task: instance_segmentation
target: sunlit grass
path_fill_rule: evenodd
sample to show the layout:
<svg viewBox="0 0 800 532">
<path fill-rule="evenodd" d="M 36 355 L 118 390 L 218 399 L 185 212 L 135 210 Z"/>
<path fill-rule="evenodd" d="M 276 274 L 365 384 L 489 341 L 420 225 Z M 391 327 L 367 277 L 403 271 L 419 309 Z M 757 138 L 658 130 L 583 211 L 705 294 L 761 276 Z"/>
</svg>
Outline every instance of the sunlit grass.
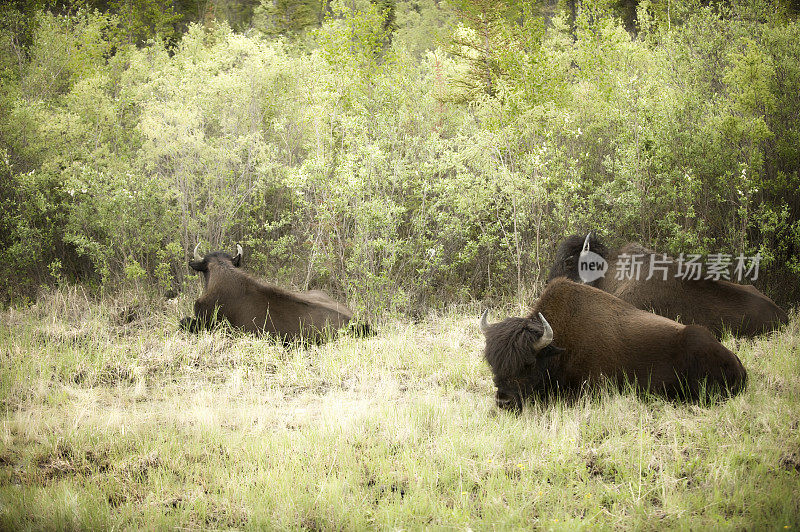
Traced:
<svg viewBox="0 0 800 532">
<path fill-rule="evenodd" d="M 725 340 L 742 358 L 750 377 L 748 391 L 718 406 L 688 405 L 605 390 L 571 404 L 530 405 L 520 416 L 495 410 L 490 371 L 481 358 L 482 340 L 476 326 L 477 307 L 429 317 L 419 323 L 394 319 L 380 325 L 378 335 L 364 339 L 343 336 L 323 346 L 283 348 L 267 340 L 218 331 L 194 336 L 177 330 L 177 322 L 188 301 L 129 303 L 132 298 L 94 302 L 79 290 L 64 290 L 44 296 L 33 308 L 7 311 L 0 316 L 0 406 L 0 528 L 312 528 L 538 528 L 571 530 L 583 528 L 797 528 L 800 524 L 800 333 L 797 314 L 783 331 L 753 341 Z"/>
</svg>

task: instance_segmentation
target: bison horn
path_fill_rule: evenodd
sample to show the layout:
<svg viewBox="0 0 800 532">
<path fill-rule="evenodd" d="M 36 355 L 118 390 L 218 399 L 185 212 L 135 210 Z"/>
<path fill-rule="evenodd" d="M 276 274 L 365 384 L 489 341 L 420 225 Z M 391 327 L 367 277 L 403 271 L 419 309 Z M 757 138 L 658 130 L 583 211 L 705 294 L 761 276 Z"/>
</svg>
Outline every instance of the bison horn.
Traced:
<svg viewBox="0 0 800 532">
<path fill-rule="evenodd" d="M 198 252 L 198 249 L 200 245 L 200 242 L 198 242 L 194 249 L 193 253 L 193 257 L 195 261 L 201 261 L 202 259 Z"/>
<path fill-rule="evenodd" d="M 488 313 L 488 309 L 486 309 L 482 314 L 479 324 L 479 328 L 481 333 L 484 335 L 487 333 L 489 325 L 487 318 Z"/>
<path fill-rule="evenodd" d="M 584 252 L 589 251 L 589 246 L 591 234 L 591 231 L 586 237 L 583 246 L 583 250 Z"/>
<path fill-rule="evenodd" d="M 241 257 L 243 254 L 243 249 L 239 243 L 238 242 L 236 246 L 237 248 L 237 257 Z"/>
<path fill-rule="evenodd" d="M 544 328 L 544 331 L 541 338 L 537 341 L 533 348 L 537 351 L 540 351 L 552 343 L 554 335 L 553 336 L 553 331 L 550 325 L 542 314 L 543 313 L 538 313 L 539 318 Z"/>
</svg>

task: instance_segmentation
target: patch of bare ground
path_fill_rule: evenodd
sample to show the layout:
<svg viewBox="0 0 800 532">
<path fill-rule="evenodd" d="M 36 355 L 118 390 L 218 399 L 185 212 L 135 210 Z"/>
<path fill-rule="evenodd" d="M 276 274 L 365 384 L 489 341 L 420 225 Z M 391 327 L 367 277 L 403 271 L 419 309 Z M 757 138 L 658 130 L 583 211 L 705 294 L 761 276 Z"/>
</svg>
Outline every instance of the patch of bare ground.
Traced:
<svg viewBox="0 0 800 532">
<path fill-rule="evenodd" d="M 782 469 L 795 472 L 800 474 L 800 450 L 797 450 L 785 453 L 780 459 L 779 463 Z"/>
</svg>

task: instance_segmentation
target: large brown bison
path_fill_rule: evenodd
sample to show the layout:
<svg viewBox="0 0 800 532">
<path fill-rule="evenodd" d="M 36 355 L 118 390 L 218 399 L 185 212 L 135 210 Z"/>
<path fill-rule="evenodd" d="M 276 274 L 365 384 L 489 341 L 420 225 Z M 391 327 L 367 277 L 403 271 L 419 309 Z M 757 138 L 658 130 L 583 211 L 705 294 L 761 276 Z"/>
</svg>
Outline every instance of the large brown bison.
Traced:
<svg viewBox="0 0 800 532">
<path fill-rule="evenodd" d="M 191 268 L 201 273 L 205 290 L 194 304 L 195 318 L 183 318 L 181 327 L 192 332 L 211 327 L 218 321 L 225 320 L 235 327 L 245 331 L 274 336 L 285 342 L 299 341 L 316 343 L 326 340 L 337 330 L 348 324 L 353 318 L 353 313 L 349 308 L 332 299 L 324 292 L 317 290 L 305 292 L 290 291 L 254 278 L 240 269 L 243 249 L 237 243 L 237 254 L 233 257 L 224 252 L 214 252 L 201 257 L 198 252 L 199 243 L 194 250 L 194 258 L 188 263 Z M 368 333 L 368 326 L 361 324 L 356 331 L 362 334 Z"/>
<path fill-rule="evenodd" d="M 702 279 L 696 280 L 684 279 L 679 274 L 677 261 L 654 252 L 638 244 L 632 243 L 614 251 L 608 249 L 593 234 L 584 237 L 575 235 L 568 238 L 560 244 L 547 281 L 563 276 L 576 282 L 581 282 L 578 268 L 580 253 L 586 249 L 602 257 L 608 264 L 606 274 L 588 284 L 616 296 L 640 309 L 647 310 L 671 319 L 705 326 L 719 338 L 726 330 L 737 336 L 751 337 L 777 328 L 788 321 L 787 314 L 770 299 L 751 285 L 741 285 L 723 280 Z M 634 255 L 641 255 L 640 275 L 627 277 L 616 275 L 620 261 Z M 653 265 L 655 274 L 649 279 L 652 258 L 660 262 Z"/>
<path fill-rule="evenodd" d="M 486 339 L 485 357 L 493 372 L 497 405 L 502 408 L 519 409 L 528 397 L 545 397 L 553 393 L 573 395 L 587 387 L 606 381 L 616 385 L 631 384 L 638 389 L 677 399 L 696 399 L 736 394 L 744 388 L 747 374 L 737 356 L 727 349 L 703 326 L 685 325 L 639 309 L 601 290 L 560 277 L 549 283 L 529 315 L 524 318 L 511 318 L 489 325 L 485 311 L 480 322 L 480 328 Z"/>
</svg>

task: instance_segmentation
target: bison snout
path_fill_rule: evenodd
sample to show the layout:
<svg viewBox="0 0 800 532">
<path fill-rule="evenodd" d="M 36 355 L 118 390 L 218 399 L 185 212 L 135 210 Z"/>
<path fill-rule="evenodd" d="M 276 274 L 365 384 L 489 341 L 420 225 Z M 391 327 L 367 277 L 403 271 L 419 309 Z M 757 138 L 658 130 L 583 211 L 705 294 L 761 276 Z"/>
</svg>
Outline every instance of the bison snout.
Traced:
<svg viewBox="0 0 800 532">
<path fill-rule="evenodd" d="M 521 401 L 520 397 L 516 394 L 510 393 L 503 391 L 497 391 L 495 398 L 497 407 L 504 410 L 521 410 Z"/>
</svg>

